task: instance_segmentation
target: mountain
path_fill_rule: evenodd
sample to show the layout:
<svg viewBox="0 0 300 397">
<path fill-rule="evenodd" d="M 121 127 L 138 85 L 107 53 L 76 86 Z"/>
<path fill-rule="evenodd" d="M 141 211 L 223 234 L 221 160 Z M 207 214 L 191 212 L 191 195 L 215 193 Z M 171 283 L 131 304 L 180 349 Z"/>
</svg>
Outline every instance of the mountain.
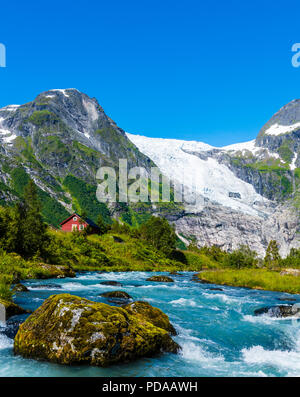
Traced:
<svg viewBox="0 0 300 397">
<path fill-rule="evenodd" d="M 96 198 L 96 173 L 99 167 L 104 165 L 117 166 L 120 158 L 127 158 L 129 167 L 142 166 L 148 169 L 153 164 L 151 160 L 139 151 L 127 137 L 124 131 L 117 126 L 115 122 L 108 117 L 95 98 L 91 98 L 75 89 L 57 89 L 41 93 L 33 101 L 20 106 L 12 105 L 0 109 L 0 203 L 12 202 L 21 196 L 30 176 L 39 188 L 39 194 L 43 204 L 43 214 L 46 221 L 56 226 L 73 210 L 86 212 L 93 220 L 100 213 L 108 220 L 110 216 L 110 210 L 103 204 L 98 202 Z"/>
<path fill-rule="evenodd" d="M 300 177 L 300 100 L 293 101 L 279 110 L 261 130 L 255 140 L 218 148 L 201 142 L 151 138 L 126 133 L 107 115 L 96 100 L 75 89 L 57 89 L 43 92 L 32 101 L 23 105 L 10 105 L 0 109 L 0 205 L 8 205 L 21 198 L 28 180 L 32 178 L 37 185 L 45 221 L 56 226 L 73 211 L 84 212 L 95 221 L 100 212 L 108 223 L 115 217 L 134 225 L 141 223 L 152 214 L 162 215 L 175 225 L 178 236 L 187 244 L 196 240 L 199 246 L 215 244 L 230 251 L 242 244 L 246 244 L 263 256 L 269 240 L 276 238 L 284 255 L 293 247 L 300 247 L 299 235 Z M 151 167 L 157 165 L 166 177 L 185 186 L 195 199 L 195 203 L 146 203 L 106 205 L 96 200 L 96 172 L 100 166 L 107 165 L 117 168 L 120 157 L 128 159 L 128 167 L 141 166 L 149 172 Z"/>
<path fill-rule="evenodd" d="M 140 151 L 152 159 L 167 177 L 191 186 L 190 181 L 194 180 L 194 193 L 197 198 L 195 206 L 186 206 L 186 212 L 174 221 L 178 232 L 187 243 L 192 237 L 200 243 L 215 244 L 229 250 L 236 248 L 240 244 L 246 244 L 257 251 L 260 255 L 264 254 L 268 242 L 273 238 L 277 239 L 281 247 L 281 254 L 286 255 L 292 247 L 300 247 L 299 233 L 300 229 L 299 217 L 300 193 L 300 100 L 295 100 L 283 107 L 263 126 L 256 139 L 249 142 L 240 143 L 218 148 L 201 142 L 154 138 L 149 138 L 137 135 L 127 134 L 128 138 L 138 147 Z"/>
</svg>

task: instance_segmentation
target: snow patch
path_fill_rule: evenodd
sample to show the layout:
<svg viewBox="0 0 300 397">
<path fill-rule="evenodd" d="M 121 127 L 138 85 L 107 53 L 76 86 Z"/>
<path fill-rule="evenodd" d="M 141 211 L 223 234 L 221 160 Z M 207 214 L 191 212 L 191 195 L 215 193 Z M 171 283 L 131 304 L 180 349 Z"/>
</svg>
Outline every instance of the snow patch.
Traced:
<svg viewBox="0 0 300 397">
<path fill-rule="evenodd" d="M 299 154 L 295 153 L 292 161 L 290 165 L 290 169 L 293 170 L 294 170 L 298 167 L 296 167 L 296 162 L 298 155 Z"/>
<path fill-rule="evenodd" d="M 277 123 L 268 128 L 265 132 L 265 134 L 270 135 L 277 136 L 282 134 L 286 134 L 291 132 L 295 130 L 300 128 L 300 122 L 287 126 L 278 124 Z"/>
</svg>

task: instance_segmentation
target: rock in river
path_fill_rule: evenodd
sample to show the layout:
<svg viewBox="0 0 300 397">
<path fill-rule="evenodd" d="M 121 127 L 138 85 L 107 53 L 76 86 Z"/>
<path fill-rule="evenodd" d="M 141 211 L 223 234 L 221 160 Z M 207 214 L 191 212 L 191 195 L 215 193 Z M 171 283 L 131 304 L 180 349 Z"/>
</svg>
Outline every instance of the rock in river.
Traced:
<svg viewBox="0 0 300 397">
<path fill-rule="evenodd" d="M 89 364 L 99 366 L 107 366 L 115 363 L 132 361 L 144 356 L 152 356 L 164 351 L 175 353 L 180 349 L 179 345 L 172 340 L 167 329 L 172 327 L 165 322 L 167 316 L 158 309 L 153 308 L 157 316 L 161 315 L 162 319 L 161 326 L 166 325 L 165 329 L 158 326 L 160 319 L 138 310 L 139 302 L 136 308 L 126 306 L 121 308 L 107 305 L 103 303 L 98 303 L 67 294 L 52 295 L 21 325 L 14 341 L 14 352 L 26 358 L 40 359 L 62 364 Z"/>
<path fill-rule="evenodd" d="M 22 284 L 16 284 L 13 289 L 13 292 L 27 292 L 29 291 L 27 287 Z"/>
<path fill-rule="evenodd" d="M 104 282 L 99 283 L 103 285 L 116 286 L 121 286 L 123 285 L 119 282 L 115 281 L 102 281 Z"/>
<path fill-rule="evenodd" d="M 151 277 L 146 279 L 146 281 L 163 282 L 173 282 L 175 281 L 171 278 L 167 276 L 153 276 Z"/>
<path fill-rule="evenodd" d="M 258 309 L 254 310 L 255 315 L 259 315 L 266 314 L 271 317 L 286 317 L 293 316 L 300 317 L 300 307 L 297 306 L 299 305 L 279 305 L 277 306 L 273 306 L 265 307 Z"/>
<path fill-rule="evenodd" d="M 106 292 L 99 295 L 106 298 L 107 298 L 109 302 L 117 304 L 124 304 L 128 302 L 128 301 L 133 298 L 127 293 L 123 291 L 108 291 L 110 292 Z"/>
<path fill-rule="evenodd" d="M 0 299 L 0 304 L 4 306 L 5 310 L 6 318 L 7 319 L 13 316 L 27 313 L 31 313 L 21 307 L 10 301 L 5 301 L 7 300 Z"/>
</svg>

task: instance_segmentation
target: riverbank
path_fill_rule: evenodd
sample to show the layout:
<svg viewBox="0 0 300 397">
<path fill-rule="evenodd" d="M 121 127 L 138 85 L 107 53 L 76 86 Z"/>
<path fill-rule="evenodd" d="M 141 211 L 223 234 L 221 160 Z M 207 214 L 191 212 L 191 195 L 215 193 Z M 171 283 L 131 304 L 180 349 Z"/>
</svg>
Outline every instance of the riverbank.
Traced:
<svg viewBox="0 0 300 397">
<path fill-rule="evenodd" d="M 294 294 L 300 294 L 300 277 L 296 277 L 291 275 L 280 275 L 280 271 L 274 271 L 263 269 L 243 269 L 239 270 L 223 269 L 212 271 L 203 271 L 196 276 L 200 281 L 214 284 L 223 285 L 270 291 L 284 292 Z"/>
</svg>

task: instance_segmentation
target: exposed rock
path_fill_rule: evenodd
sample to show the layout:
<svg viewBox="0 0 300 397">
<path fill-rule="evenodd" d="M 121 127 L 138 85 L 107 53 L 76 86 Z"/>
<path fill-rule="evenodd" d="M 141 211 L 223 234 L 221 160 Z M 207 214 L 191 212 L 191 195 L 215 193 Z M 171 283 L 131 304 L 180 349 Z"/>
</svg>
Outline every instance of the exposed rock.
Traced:
<svg viewBox="0 0 300 397">
<path fill-rule="evenodd" d="M 102 281 L 104 282 L 99 283 L 103 285 L 116 286 L 121 286 L 123 285 L 119 282 L 115 281 Z"/>
<path fill-rule="evenodd" d="M 106 298 L 107 298 L 108 302 L 115 304 L 122 305 L 128 302 L 128 301 L 133 298 L 130 295 L 123 291 L 109 291 L 111 292 L 106 292 L 99 295 Z"/>
<path fill-rule="evenodd" d="M 16 304 L 10 301 L 7 301 L 0 298 L 0 304 L 4 306 L 6 313 L 6 319 L 7 319 L 13 316 L 28 313 L 30 313 L 31 312 L 24 309 Z"/>
<path fill-rule="evenodd" d="M 239 212 L 224 206 L 218 205 L 207 204 L 201 212 L 183 215 L 178 217 L 174 222 L 177 231 L 180 235 L 187 236 L 192 235 L 196 238 L 198 247 L 215 245 L 227 251 L 232 251 L 242 245 L 248 245 L 250 249 L 256 251 L 261 258 L 265 255 L 265 251 L 270 240 L 274 239 L 274 233 L 276 233 L 276 240 L 280 248 L 280 253 L 283 257 L 286 256 L 291 248 L 300 248 L 299 231 L 300 226 L 298 215 L 294 209 L 283 206 L 278 206 L 267 218 L 245 214 Z"/>
<path fill-rule="evenodd" d="M 209 288 L 209 290 L 218 291 L 223 291 L 223 289 L 221 288 Z"/>
<path fill-rule="evenodd" d="M 122 307 L 131 314 L 139 316 L 141 319 L 145 319 L 150 322 L 157 327 L 161 328 L 167 331 L 172 335 L 177 335 L 176 330 L 170 322 L 168 316 L 159 309 L 150 305 L 148 302 L 139 301 L 128 304 Z"/>
<path fill-rule="evenodd" d="M 22 284 L 16 284 L 13 289 L 13 292 L 27 292 L 29 291 L 27 287 Z"/>
<path fill-rule="evenodd" d="M 51 265 L 42 263 L 37 266 L 46 271 L 46 274 L 42 273 L 41 273 L 39 277 L 40 279 L 57 278 L 57 279 L 71 277 L 69 278 L 73 278 L 77 276 L 73 269 L 67 266 L 55 265 Z"/>
<path fill-rule="evenodd" d="M 172 340 L 168 332 L 164 329 L 155 325 L 157 319 L 151 315 L 147 316 L 139 310 L 135 313 L 135 308 L 129 307 L 125 309 L 91 301 L 67 294 L 50 296 L 20 327 L 14 342 L 14 352 L 28 358 L 40 359 L 62 364 L 89 364 L 99 366 L 107 366 L 111 364 L 122 362 L 129 362 L 145 356 L 153 356 L 163 351 L 175 353 L 180 349 L 179 345 Z"/>
<path fill-rule="evenodd" d="M 300 269 L 295 269 L 290 268 L 286 269 L 283 269 L 280 273 L 281 276 L 289 275 L 293 276 L 298 277 L 300 276 Z"/>
<path fill-rule="evenodd" d="M 259 315 L 266 314 L 271 317 L 286 317 L 293 316 L 300 317 L 300 308 L 295 305 L 278 305 L 280 306 L 275 306 L 265 307 L 258 309 L 254 310 L 255 315 Z"/>
<path fill-rule="evenodd" d="M 123 291 L 108 291 L 110 292 L 101 293 L 100 296 L 111 298 L 119 298 L 128 299 L 132 299 L 132 297 L 127 293 Z"/>
<path fill-rule="evenodd" d="M 148 278 L 147 277 L 146 281 L 155 281 L 163 283 L 174 283 L 174 281 L 171 277 L 165 276 L 153 276 Z"/>
</svg>

